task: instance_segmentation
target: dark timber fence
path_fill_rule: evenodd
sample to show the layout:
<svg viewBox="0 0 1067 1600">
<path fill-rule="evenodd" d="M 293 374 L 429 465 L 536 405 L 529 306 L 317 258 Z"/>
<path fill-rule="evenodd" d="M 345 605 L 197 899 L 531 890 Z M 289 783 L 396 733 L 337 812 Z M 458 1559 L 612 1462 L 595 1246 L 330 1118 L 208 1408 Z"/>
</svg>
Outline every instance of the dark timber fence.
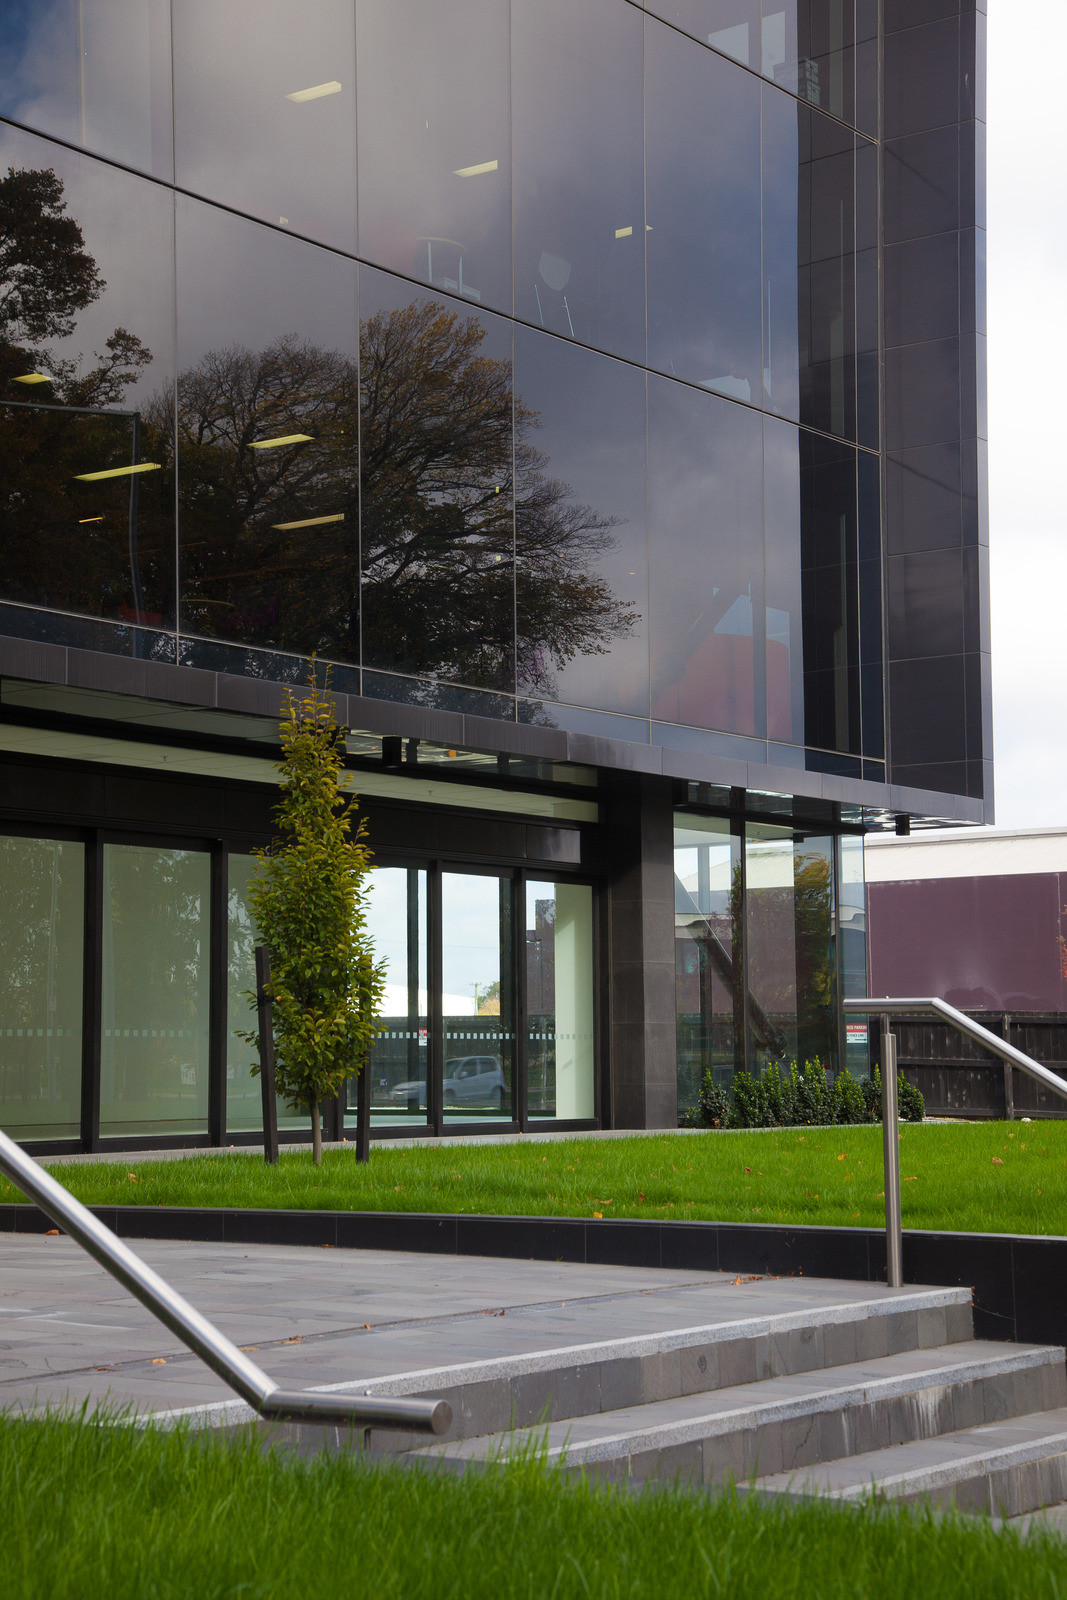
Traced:
<svg viewBox="0 0 1067 1600">
<path fill-rule="evenodd" d="M 928 1115 L 980 1119 L 1016 1119 L 1022 1117 L 1067 1117 L 1067 1103 L 1018 1071 L 990 1056 L 977 1044 L 964 1038 L 950 1026 L 929 1019 L 896 1017 L 894 1021 L 900 1070 L 923 1094 Z M 1067 1080 L 1067 1013 L 968 1011 L 967 1015 Z M 879 1044 L 877 1019 L 872 1018 L 872 1060 L 878 1060 Z"/>
</svg>

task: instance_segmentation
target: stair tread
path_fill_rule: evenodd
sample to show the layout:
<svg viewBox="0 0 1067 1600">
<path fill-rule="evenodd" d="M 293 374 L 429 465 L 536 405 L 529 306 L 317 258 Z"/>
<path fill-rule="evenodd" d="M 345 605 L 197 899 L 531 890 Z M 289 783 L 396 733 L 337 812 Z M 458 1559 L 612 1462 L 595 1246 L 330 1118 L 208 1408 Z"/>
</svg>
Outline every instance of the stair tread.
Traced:
<svg viewBox="0 0 1067 1600">
<path fill-rule="evenodd" d="M 762 1310 L 757 1285 L 743 1299 L 745 1309 L 728 1317 L 642 1332 L 630 1331 L 617 1338 L 553 1345 L 431 1367 L 418 1367 L 315 1387 L 326 1392 L 380 1395 L 421 1392 L 563 1369 L 592 1361 L 605 1362 L 739 1340 L 779 1335 L 807 1328 L 821 1328 L 906 1313 L 970 1304 L 970 1291 L 962 1288 L 915 1287 L 860 1296 L 841 1296 L 839 1285 L 806 1279 L 797 1288 L 797 1304 L 777 1311 Z"/>
<path fill-rule="evenodd" d="M 606 1459 L 630 1452 L 669 1447 L 687 1441 L 875 1400 L 1064 1362 L 1064 1349 L 1054 1346 L 1012 1345 L 991 1341 L 969 1341 L 930 1349 L 911 1350 L 830 1368 L 821 1368 L 658 1401 L 422 1447 L 412 1455 L 469 1459 L 535 1441 L 545 1441 L 551 1457 L 565 1452 L 569 1461 Z"/>
<path fill-rule="evenodd" d="M 875 1487 L 884 1493 L 894 1489 L 917 1494 L 975 1475 L 1067 1453 L 1067 1406 L 935 1436 L 756 1479 L 747 1487 L 755 1493 L 822 1493 L 832 1497 L 856 1499 Z"/>
</svg>

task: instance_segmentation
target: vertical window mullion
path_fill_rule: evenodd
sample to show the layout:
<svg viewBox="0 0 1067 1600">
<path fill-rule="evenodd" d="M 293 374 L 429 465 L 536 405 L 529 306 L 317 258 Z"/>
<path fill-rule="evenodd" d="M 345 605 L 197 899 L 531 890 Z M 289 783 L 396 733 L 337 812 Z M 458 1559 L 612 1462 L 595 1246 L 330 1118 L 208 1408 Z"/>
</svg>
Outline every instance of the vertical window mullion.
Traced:
<svg viewBox="0 0 1067 1600">
<path fill-rule="evenodd" d="M 81 1141 L 86 1152 L 98 1150 L 100 1142 L 100 1078 L 102 999 L 103 877 L 103 846 L 97 833 L 87 839 L 85 850 L 85 885 L 83 957 L 82 1070 L 81 1103 Z"/>
<path fill-rule="evenodd" d="M 434 1133 L 439 1136 L 443 1131 L 443 1069 L 444 1055 L 442 917 L 442 879 L 440 861 L 429 863 L 427 874 L 428 966 L 427 1116 Z"/>
<path fill-rule="evenodd" d="M 220 840 L 212 849 L 209 900 L 209 955 L 208 1126 L 210 1143 L 215 1146 L 222 1145 L 225 1125 L 225 1096 L 228 1034 L 227 997 L 228 915 L 228 845 Z"/>
</svg>

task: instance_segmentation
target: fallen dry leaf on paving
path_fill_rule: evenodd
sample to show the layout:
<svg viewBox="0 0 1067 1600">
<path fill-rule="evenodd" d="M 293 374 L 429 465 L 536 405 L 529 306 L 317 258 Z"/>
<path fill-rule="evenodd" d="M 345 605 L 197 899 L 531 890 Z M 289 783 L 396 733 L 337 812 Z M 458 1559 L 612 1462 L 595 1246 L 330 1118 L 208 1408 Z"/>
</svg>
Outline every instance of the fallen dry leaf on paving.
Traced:
<svg viewBox="0 0 1067 1600">
<path fill-rule="evenodd" d="M 152 1358 L 151 1364 L 156 1365 L 166 1364 L 166 1358 Z"/>
<path fill-rule="evenodd" d="M 1000 1165 L 1004 1164 L 1002 1159 L 994 1156 L 991 1163 Z"/>
</svg>

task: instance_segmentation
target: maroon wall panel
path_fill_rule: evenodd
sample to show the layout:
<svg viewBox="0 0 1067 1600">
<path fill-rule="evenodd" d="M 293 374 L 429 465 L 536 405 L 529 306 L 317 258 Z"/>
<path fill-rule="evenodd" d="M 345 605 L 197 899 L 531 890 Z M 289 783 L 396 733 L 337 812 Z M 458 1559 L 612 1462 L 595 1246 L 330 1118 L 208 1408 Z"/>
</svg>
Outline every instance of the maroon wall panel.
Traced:
<svg viewBox="0 0 1067 1600">
<path fill-rule="evenodd" d="M 1060 942 L 1067 875 L 1040 874 L 875 883 L 867 885 L 871 996 L 937 996 L 962 1009 L 1067 1011 L 1067 986 L 1062 975 Z"/>
</svg>

